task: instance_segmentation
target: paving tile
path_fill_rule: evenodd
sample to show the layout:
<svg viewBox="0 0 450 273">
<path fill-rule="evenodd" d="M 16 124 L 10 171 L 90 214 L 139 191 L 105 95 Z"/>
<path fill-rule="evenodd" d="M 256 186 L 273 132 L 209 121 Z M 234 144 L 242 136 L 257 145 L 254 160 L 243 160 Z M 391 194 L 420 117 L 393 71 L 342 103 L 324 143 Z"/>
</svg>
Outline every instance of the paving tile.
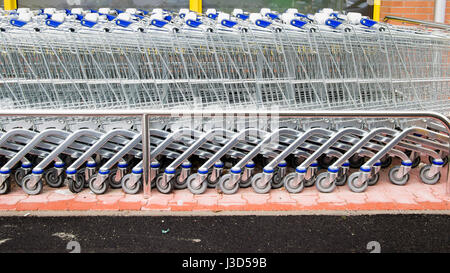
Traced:
<svg viewBox="0 0 450 273">
<path fill-rule="evenodd" d="M 218 202 L 218 209 L 236 210 L 240 210 L 240 209 L 244 210 L 246 209 L 247 201 L 246 199 L 243 199 L 240 193 L 235 193 L 237 194 L 229 195 L 221 194 L 221 197 L 219 197 Z"/>
<path fill-rule="evenodd" d="M 27 196 L 17 195 L 10 195 L 6 194 L 8 195 L 0 195 L 0 210 L 16 210 L 17 203 L 22 200 L 27 198 Z"/>
<path fill-rule="evenodd" d="M 93 210 L 119 210 L 119 200 L 123 198 L 123 196 L 119 195 L 98 195 L 97 198 L 97 203 Z"/>
<path fill-rule="evenodd" d="M 95 195 L 93 194 L 89 194 L 85 192 L 84 192 L 77 194 L 77 195 L 74 199 L 69 202 L 68 207 L 69 210 L 89 210 L 95 208 L 97 204 L 97 199 Z"/>
<path fill-rule="evenodd" d="M 152 191 L 152 195 L 148 198 L 146 203 L 142 206 L 142 210 L 170 210 L 170 208 L 168 205 L 169 201 L 173 199 L 173 193 L 168 194 L 164 194 L 154 191 Z"/>
<path fill-rule="evenodd" d="M 268 199 L 267 206 L 264 207 L 264 209 L 269 210 L 290 210 L 295 209 L 296 205 L 297 205 L 297 201 L 290 196 L 292 195 L 283 188 L 279 188 L 281 189 L 274 189 L 270 191 L 270 198 Z"/>
<path fill-rule="evenodd" d="M 129 194 L 127 194 L 118 200 L 118 204 L 119 210 L 140 210 L 145 203 L 148 202 L 144 198 L 143 194 L 137 194 L 133 195 Z"/>
<path fill-rule="evenodd" d="M 197 195 L 199 196 L 195 196 L 195 198 L 197 201 L 196 207 L 192 209 L 195 211 L 214 211 L 218 210 L 218 196 L 209 196 Z"/>
<path fill-rule="evenodd" d="M 49 193 L 47 205 L 46 205 L 45 209 L 50 210 L 68 210 L 69 208 L 69 204 L 72 200 L 76 198 L 76 194 L 74 194 L 67 190 L 67 192 L 63 190 L 56 190 L 50 193 Z"/>
<path fill-rule="evenodd" d="M 45 193 L 42 193 L 38 195 L 30 195 L 26 198 L 21 200 L 17 203 L 16 210 L 35 210 L 46 209 L 46 207 L 48 200 L 49 192 Z"/>
<path fill-rule="evenodd" d="M 317 207 L 318 205 L 317 201 L 318 197 L 318 194 L 314 195 L 316 196 L 310 195 L 304 195 L 301 193 L 297 193 L 299 194 L 290 194 L 291 198 L 297 202 L 296 206 L 299 208 L 310 208 Z"/>
<path fill-rule="evenodd" d="M 317 202 L 320 203 L 331 203 L 335 204 L 340 205 L 346 204 L 345 200 L 341 198 L 335 193 L 323 193 L 319 192 Z"/>
<path fill-rule="evenodd" d="M 168 204 L 171 208 L 171 210 L 178 211 L 189 211 L 195 208 L 197 203 L 197 199 L 194 198 L 194 194 L 193 194 L 187 189 L 182 190 L 174 191 L 174 195 L 172 199 L 170 200 Z"/>
</svg>

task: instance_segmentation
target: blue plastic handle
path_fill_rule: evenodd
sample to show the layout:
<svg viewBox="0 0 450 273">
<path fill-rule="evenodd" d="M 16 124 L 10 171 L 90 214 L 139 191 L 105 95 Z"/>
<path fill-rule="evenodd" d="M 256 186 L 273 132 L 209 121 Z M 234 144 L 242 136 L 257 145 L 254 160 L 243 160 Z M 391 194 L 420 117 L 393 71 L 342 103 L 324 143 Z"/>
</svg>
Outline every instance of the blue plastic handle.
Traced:
<svg viewBox="0 0 450 273">
<path fill-rule="evenodd" d="M 167 24 L 168 23 L 167 21 L 163 21 L 155 19 L 154 18 L 151 22 L 152 25 L 157 27 L 161 28 Z"/>
<path fill-rule="evenodd" d="M 226 27 L 230 28 L 234 27 L 237 23 L 237 22 L 224 19 L 221 21 L 221 25 L 225 26 Z"/>
<path fill-rule="evenodd" d="M 115 9 L 118 14 L 123 13 L 125 12 L 123 10 Z"/>
<path fill-rule="evenodd" d="M 145 10 L 139 9 L 137 10 L 141 12 L 145 15 L 147 15 L 149 12 Z"/>
<path fill-rule="evenodd" d="M 90 21 L 88 21 L 83 19 L 83 20 L 80 21 L 81 25 L 84 26 L 91 28 L 98 23 Z"/>
<path fill-rule="evenodd" d="M 186 23 L 187 25 L 192 27 L 196 28 L 202 24 L 202 22 L 201 21 L 187 20 Z"/>
<path fill-rule="evenodd" d="M 172 20 L 172 16 L 168 15 L 164 17 L 164 21 L 165 20 L 170 22 Z"/>
<path fill-rule="evenodd" d="M 22 21 L 14 19 L 12 19 L 11 21 L 10 19 L 10 24 L 17 27 L 21 27 L 27 24 L 27 22 Z"/>
<path fill-rule="evenodd" d="M 92 9 L 88 10 L 92 13 L 98 13 L 98 11 Z"/>
<path fill-rule="evenodd" d="M 116 25 L 117 25 L 125 28 L 129 26 L 132 22 L 121 20 L 117 20 L 115 21 Z"/>
<path fill-rule="evenodd" d="M 214 14 L 210 13 L 212 14 L 208 14 L 208 17 L 214 20 L 216 20 L 216 19 L 218 16 L 218 14 Z"/>
<path fill-rule="evenodd" d="M 342 22 L 335 20 L 331 19 L 327 19 L 325 22 L 325 24 L 333 28 L 335 28 L 342 24 Z"/>
<path fill-rule="evenodd" d="M 293 26 L 300 28 L 301 28 L 307 23 L 305 22 L 300 20 L 294 19 L 292 20 L 291 20 L 290 24 Z"/>
<path fill-rule="evenodd" d="M 308 18 L 307 15 L 300 13 L 295 13 L 294 15 L 298 17 Z"/>
<path fill-rule="evenodd" d="M 271 22 L 264 20 L 259 19 L 257 20 L 256 20 L 255 24 L 258 26 L 265 28 L 272 24 Z"/>
<path fill-rule="evenodd" d="M 45 24 L 51 27 L 57 28 L 58 26 L 62 24 L 62 22 L 58 22 L 53 20 L 47 19 L 45 22 L 47 23 Z"/>
<path fill-rule="evenodd" d="M 237 16 L 236 17 L 242 20 L 247 20 L 249 17 L 249 15 L 241 14 L 237 14 Z"/>
<path fill-rule="evenodd" d="M 179 14 L 180 19 L 181 18 L 184 18 L 185 16 L 185 14 L 183 13 L 181 14 Z"/>
<path fill-rule="evenodd" d="M 377 25 L 377 21 L 372 20 L 368 19 L 364 19 L 366 18 L 362 19 L 361 18 L 360 23 L 365 26 L 370 27 L 374 26 L 376 23 Z"/>
<path fill-rule="evenodd" d="M 116 17 L 112 15 L 107 14 L 103 14 L 106 15 L 107 20 L 110 21 L 114 20 Z"/>
<path fill-rule="evenodd" d="M 279 17 L 279 16 L 273 13 L 268 13 L 265 15 L 269 17 L 273 20 L 280 18 Z"/>
<path fill-rule="evenodd" d="M 144 16 L 135 14 L 132 15 L 134 16 L 141 20 L 145 17 Z"/>
</svg>

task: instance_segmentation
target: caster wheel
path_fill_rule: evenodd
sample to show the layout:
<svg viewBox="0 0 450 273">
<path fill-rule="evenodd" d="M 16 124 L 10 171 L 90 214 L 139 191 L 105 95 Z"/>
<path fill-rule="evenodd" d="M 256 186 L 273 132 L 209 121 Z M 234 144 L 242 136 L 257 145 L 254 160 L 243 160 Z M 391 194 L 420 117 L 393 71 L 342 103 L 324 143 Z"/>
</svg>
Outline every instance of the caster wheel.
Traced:
<svg viewBox="0 0 450 273">
<path fill-rule="evenodd" d="M 251 186 L 251 178 L 249 178 L 251 177 L 247 178 L 247 180 L 242 180 L 242 177 L 241 179 L 238 184 L 240 184 L 238 185 L 242 188 L 247 188 Z"/>
<path fill-rule="evenodd" d="M 258 173 L 253 176 L 251 180 L 251 184 L 253 189 L 256 193 L 264 194 L 269 192 L 272 186 L 270 181 L 265 185 L 260 185 L 260 183 L 263 177 L 263 173 Z"/>
<path fill-rule="evenodd" d="M 163 174 L 159 175 L 158 175 L 156 179 L 156 188 L 162 193 L 167 194 L 172 192 L 173 188 L 174 188 L 172 178 L 166 185 L 162 185 L 164 177 L 163 178 Z"/>
<path fill-rule="evenodd" d="M 226 174 L 220 178 L 218 184 L 221 191 L 226 194 L 233 194 L 237 192 L 239 188 L 239 183 L 235 183 L 234 185 L 230 185 L 230 183 L 227 183 L 231 180 L 231 176 L 230 174 Z"/>
<path fill-rule="evenodd" d="M 117 178 L 117 173 L 118 169 L 112 169 L 107 179 L 107 182 L 111 188 L 116 189 L 121 188 L 122 186 L 121 181 L 122 180 Z"/>
<path fill-rule="evenodd" d="M 44 177 L 46 184 L 50 187 L 54 188 L 58 188 L 62 186 L 64 182 L 65 176 L 65 172 L 62 172 L 61 175 L 58 175 L 58 170 L 55 168 L 51 168 L 45 172 Z"/>
<path fill-rule="evenodd" d="M 404 185 L 408 182 L 409 178 L 409 174 L 404 175 L 401 179 L 397 178 L 396 175 L 399 170 L 400 166 L 396 166 L 392 168 L 391 168 L 389 172 L 389 179 L 391 182 L 392 183 L 396 185 Z"/>
<path fill-rule="evenodd" d="M 358 169 L 364 164 L 365 160 L 365 158 L 357 155 L 353 155 L 353 156 L 349 158 L 350 168 L 357 169 Z"/>
<path fill-rule="evenodd" d="M 26 171 L 24 169 L 21 168 L 17 169 L 14 173 L 14 177 L 16 184 L 20 186 L 21 188 L 22 186 L 22 181 L 23 179 L 26 175 Z"/>
<path fill-rule="evenodd" d="M 445 157 L 441 159 L 444 161 L 443 167 L 444 165 L 445 167 L 448 162 L 448 156 Z M 429 156 L 429 162 L 431 165 L 433 161 L 433 157 Z"/>
<path fill-rule="evenodd" d="M 65 181 L 68 185 L 69 190 L 73 193 L 78 193 L 82 191 L 84 187 L 85 182 L 84 177 L 84 175 L 78 176 L 80 175 L 77 175 L 75 180 L 74 180 L 71 178 L 66 177 Z"/>
<path fill-rule="evenodd" d="M 213 181 L 210 179 L 211 175 L 212 174 L 208 174 L 207 179 L 207 187 L 210 188 L 216 188 L 218 184 L 220 179 L 218 178 L 217 177 L 215 181 Z"/>
<path fill-rule="evenodd" d="M 24 191 L 26 193 L 30 195 L 36 195 L 40 193 L 42 191 L 43 187 L 43 183 L 42 179 L 39 179 L 39 180 L 36 184 L 32 186 L 31 184 L 32 180 L 32 174 L 25 176 L 22 181 L 22 188 Z"/>
<path fill-rule="evenodd" d="M 283 178 L 283 182 L 284 186 L 289 193 L 298 193 L 302 191 L 304 187 L 304 185 L 303 181 L 302 181 L 296 185 L 294 185 L 294 181 L 296 176 L 296 173 L 290 173 Z"/>
<path fill-rule="evenodd" d="M 345 184 L 347 180 L 347 174 L 343 174 L 343 175 L 337 177 L 335 181 L 336 186 L 341 186 L 345 185 Z"/>
<path fill-rule="evenodd" d="M 326 179 L 327 181 L 328 174 L 327 172 L 323 172 L 318 175 L 316 179 L 316 186 L 319 191 L 324 193 L 328 193 L 333 191 L 336 187 L 335 181 L 334 181 L 331 183 L 327 184 Z"/>
<path fill-rule="evenodd" d="M 379 173 L 375 173 L 377 174 L 371 176 L 367 182 L 368 184 L 368 186 L 373 186 L 377 184 L 379 180 Z"/>
<path fill-rule="evenodd" d="M 384 159 L 380 160 L 381 164 L 380 167 L 384 169 L 385 168 L 389 167 L 392 163 L 392 157 L 390 156 L 385 157 Z"/>
<path fill-rule="evenodd" d="M 282 187 L 283 185 L 283 179 L 278 175 L 278 171 L 275 171 L 273 177 L 271 181 L 271 186 L 273 189 L 277 189 Z"/>
<path fill-rule="evenodd" d="M 95 185 L 95 183 L 101 178 L 96 174 L 91 177 L 90 178 L 88 182 L 89 183 L 89 187 L 91 191 L 98 195 L 100 195 L 104 194 L 107 190 L 109 186 L 109 182 L 107 180 L 103 181 L 100 185 Z"/>
<path fill-rule="evenodd" d="M 81 168 L 77 173 L 77 179 L 79 179 L 83 180 L 83 188 L 89 188 L 89 185 L 88 180 L 85 179 L 85 172 L 86 168 Z"/>
<path fill-rule="evenodd" d="M 361 185 L 357 185 L 357 181 L 360 174 L 360 172 L 356 172 L 352 174 L 351 174 L 348 179 L 348 185 L 351 191 L 356 192 L 358 193 L 363 192 L 367 189 L 368 185 L 368 181 L 364 181 Z"/>
<path fill-rule="evenodd" d="M 198 174 L 196 173 L 191 175 L 190 175 L 187 180 L 187 186 L 191 192 L 191 193 L 196 194 L 201 194 L 205 192 L 207 188 L 207 183 L 208 182 L 204 181 L 198 186 L 196 188 L 193 184 L 193 183 L 197 178 Z"/>
<path fill-rule="evenodd" d="M 412 162 L 411 168 L 415 168 L 420 164 L 421 160 L 420 156 L 419 156 L 415 158 Z"/>
<path fill-rule="evenodd" d="M 0 187 L 0 194 L 5 194 L 9 192 L 11 187 L 11 181 L 9 177 L 3 182 L 3 183 Z"/>
<path fill-rule="evenodd" d="M 186 179 L 182 181 L 180 179 L 180 172 L 178 172 L 173 179 L 173 187 L 176 189 L 186 189 L 187 187 L 187 179 Z"/>
<path fill-rule="evenodd" d="M 420 169 L 420 171 L 419 175 L 423 183 L 431 185 L 435 184 L 439 181 L 441 176 L 440 172 L 436 173 L 434 176 L 430 176 L 429 173 L 431 166 L 432 165 L 426 165 Z"/>
<path fill-rule="evenodd" d="M 138 182 L 133 185 L 131 185 L 131 179 L 133 174 L 127 174 L 121 179 L 121 183 L 122 189 L 125 193 L 130 194 L 136 194 L 138 193 L 140 189 L 142 184 L 142 180 L 140 179 L 139 178 Z"/>
<path fill-rule="evenodd" d="M 310 187 L 314 185 L 316 181 L 315 182 L 315 178 L 314 176 L 310 178 L 311 179 L 305 180 L 303 182 L 304 186 L 306 187 Z"/>
</svg>

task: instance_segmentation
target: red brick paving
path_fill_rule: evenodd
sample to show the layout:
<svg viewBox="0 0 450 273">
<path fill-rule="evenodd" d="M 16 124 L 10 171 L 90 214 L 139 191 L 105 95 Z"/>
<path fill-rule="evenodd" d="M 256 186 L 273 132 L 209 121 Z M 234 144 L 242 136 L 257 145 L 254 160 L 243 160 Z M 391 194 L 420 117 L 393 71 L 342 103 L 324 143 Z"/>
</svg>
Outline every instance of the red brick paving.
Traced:
<svg viewBox="0 0 450 273">
<path fill-rule="evenodd" d="M 410 181 L 404 186 L 394 185 L 387 181 L 386 171 L 382 172 L 379 184 L 369 187 L 364 193 L 352 193 L 347 186 L 337 187 L 333 193 L 321 193 L 314 187 L 305 188 L 300 194 L 289 194 L 284 188 L 271 190 L 268 194 L 256 194 L 251 188 L 241 189 L 235 195 L 226 195 L 219 193 L 214 189 L 208 189 L 203 195 L 193 195 L 187 190 L 177 190 L 170 194 L 165 195 L 153 190 L 151 197 L 145 199 L 142 193 L 135 195 L 124 194 L 121 189 L 110 189 L 105 195 L 95 195 L 87 189 L 78 194 L 72 194 L 66 188 L 54 189 L 46 187 L 41 194 L 34 196 L 27 195 L 18 187 L 14 185 L 12 191 L 5 195 L 0 195 L 0 211 L 48 210 L 52 211 L 71 210 L 77 211 L 94 210 L 153 210 L 176 211 L 246 211 L 319 210 L 450 210 L 450 196 L 446 192 L 446 173 L 444 172 L 440 182 L 435 185 L 427 185 L 418 180 L 418 169 L 414 169 L 410 175 Z"/>
</svg>

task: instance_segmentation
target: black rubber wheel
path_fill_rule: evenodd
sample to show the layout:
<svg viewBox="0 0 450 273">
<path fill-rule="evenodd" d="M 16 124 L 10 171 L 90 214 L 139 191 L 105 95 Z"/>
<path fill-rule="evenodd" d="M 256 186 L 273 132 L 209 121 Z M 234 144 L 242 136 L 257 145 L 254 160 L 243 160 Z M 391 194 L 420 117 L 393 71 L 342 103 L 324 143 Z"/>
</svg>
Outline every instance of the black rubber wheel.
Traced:
<svg viewBox="0 0 450 273">
<path fill-rule="evenodd" d="M 0 188 L 0 195 L 2 194 L 6 194 L 10 191 L 11 185 L 11 179 L 8 177 L 4 182 Z"/>
<path fill-rule="evenodd" d="M 408 182 L 409 178 L 409 173 L 405 175 L 401 178 L 400 179 L 395 176 L 398 171 L 399 171 L 400 167 L 401 166 L 396 166 L 392 168 L 391 168 L 389 172 L 389 178 L 390 182 L 396 185 L 404 185 Z"/>
<path fill-rule="evenodd" d="M 277 189 L 283 187 L 283 178 L 278 175 L 279 170 L 277 167 L 276 170 L 274 172 L 271 182 L 271 186 L 273 189 Z"/>
<path fill-rule="evenodd" d="M 58 176 L 58 170 L 55 168 L 50 168 L 49 170 L 45 171 L 44 175 L 44 179 L 46 183 L 49 187 L 56 188 L 58 188 L 62 186 L 64 182 L 65 177 L 65 173 L 63 171 L 60 176 L 59 174 Z"/>
<path fill-rule="evenodd" d="M 26 174 L 26 171 L 24 169 L 20 168 L 14 171 L 14 179 L 17 185 L 20 185 L 18 186 L 22 187 L 22 181 Z"/>
<path fill-rule="evenodd" d="M 363 192 L 367 189 L 368 185 L 368 181 L 364 181 L 360 186 L 356 185 L 357 178 L 362 174 L 359 172 L 355 172 L 350 175 L 348 179 L 348 185 L 351 191 L 358 193 Z"/>
<path fill-rule="evenodd" d="M 294 172 L 287 175 L 283 178 L 283 182 L 284 186 L 289 193 L 298 193 L 302 191 L 304 187 L 304 185 L 303 181 L 296 185 L 293 184 L 295 178 L 297 174 Z"/>
<path fill-rule="evenodd" d="M 129 183 L 133 174 L 126 174 L 121 180 L 122 188 L 125 193 L 130 194 L 134 194 L 138 193 L 140 189 L 142 184 L 142 181 L 143 180 L 139 179 L 136 184 L 132 185 Z"/>
<path fill-rule="evenodd" d="M 89 184 L 87 179 L 86 181 L 85 174 L 86 168 L 82 168 L 77 172 L 76 176 L 83 181 L 83 188 L 89 188 Z"/>
<path fill-rule="evenodd" d="M 32 174 L 28 174 L 30 175 L 25 176 L 22 181 L 22 188 L 24 191 L 26 193 L 30 195 L 36 195 L 40 193 L 42 191 L 43 187 L 43 183 L 42 179 L 38 179 L 40 180 L 33 186 L 29 185 L 32 181 Z"/>
<path fill-rule="evenodd" d="M 347 178 L 347 174 L 343 174 L 343 175 L 337 177 L 335 181 L 336 186 L 342 186 L 346 184 Z"/>
<path fill-rule="evenodd" d="M 196 173 L 192 174 L 187 178 L 187 186 L 191 193 L 196 194 L 201 194 L 205 192 L 207 188 L 207 181 L 203 181 L 198 187 L 194 187 L 192 183 L 197 179 L 198 174 Z"/>
<path fill-rule="evenodd" d="M 108 190 L 109 184 L 108 180 L 103 181 L 100 186 L 96 186 L 95 183 L 98 180 L 96 179 L 100 179 L 99 175 L 96 174 L 91 177 L 90 178 L 88 182 L 89 183 L 89 187 L 91 191 L 98 195 L 100 195 L 104 194 Z"/>
<path fill-rule="evenodd" d="M 69 190 L 73 193 L 78 193 L 82 191 L 84 187 L 84 183 L 85 183 L 84 179 L 78 179 L 78 175 L 77 177 L 74 181 L 72 178 L 66 177 L 65 182 L 66 183 L 67 183 Z"/>
<path fill-rule="evenodd" d="M 209 173 L 207 177 L 207 187 L 210 188 L 216 188 L 218 185 L 220 178 L 220 176 L 216 178 L 216 180 L 215 181 L 211 181 L 210 176 L 211 178 L 211 174 Z"/>
<path fill-rule="evenodd" d="M 269 182 L 265 185 L 261 187 L 261 185 L 259 185 L 260 180 L 262 180 L 264 174 L 262 173 L 258 173 L 254 175 L 251 180 L 251 184 L 253 189 L 256 193 L 264 194 L 269 192 L 271 188 L 271 181 L 267 181 Z"/>
<path fill-rule="evenodd" d="M 188 187 L 187 184 L 187 178 L 183 181 L 180 180 L 180 171 L 178 171 L 172 180 L 173 181 L 173 185 L 175 189 L 186 189 Z"/>
<path fill-rule="evenodd" d="M 368 182 L 367 180 L 368 186 L 373 186 L 377 184 L 379 180 L 379 173 L 375 173 L 377 174 L 371 176 L 368 180 Z"/>
<path fill-rule="evenodd" d="M 316 184 L 316 188 L 321 192 L 325 193 L 329 193 L 333 191 L 336 187 L 336 185 L 335 181 L 334 181 L 328 185 L 325 184 L 326 179 L 328 175 L 328 173 L 326 172 L 322 172 L 324 173 L 321 173 L 317 176 L 315 184 Z"/>
<path fill-rule="evenodd" d="M 219 180 L 218 185 L 220 190 L 225 194 L 233 194 L 237 192 L 239 188 L 239 183 L 235 183 L 231 188 L 228 182 L 231 178 L 231 174 L 224 174 Z"/>
<path fill-rule="evenodd" d="M 114 189 L 117 189 L 122 187 L 122 182 L 121 184 L 122 179 L 117 179 L 116 177 L 118 169 L 115 168 L 114 170 L 113 168 L 108 176 L 107 181 L 108 182 L 110 187 Z"/>
<path fill-rule="evenodd" d="M 433 176 L 432 177 L 429 175 L 428 174 L 432 166 L 430 165 L 424 165 L 420 170 L 420 171 L 419 175 L 423 183 L 431 185 L 438 183 L 441 177 L 440 171 Z"/>
<path fill-rule="evenodd" d="M 411 168 L 415 168 L 420 164 L 421 160 L 420 156 L 417 156 L 412 162 Z"/>
<path fill-rule="evenodd" d="M 156 177 L 156 187 L 161 193 L 166 194 L 171 193 L 174 187 L 173 186 L 173 178 L 169 181 L 168 182 L 164 187 L 162 184 L 163 178 L 163 174 L 161 174 Z"/>
<path fill-rule="evenodd" d="M 384 158 L 385 159 L 380 160 L 381 164 L 380 167 L 384 169 L 384 168 L 388 168 L 392 163 L 392 159 L 393 160 L 391 156 L 388 156 Z"/>
</svg>

